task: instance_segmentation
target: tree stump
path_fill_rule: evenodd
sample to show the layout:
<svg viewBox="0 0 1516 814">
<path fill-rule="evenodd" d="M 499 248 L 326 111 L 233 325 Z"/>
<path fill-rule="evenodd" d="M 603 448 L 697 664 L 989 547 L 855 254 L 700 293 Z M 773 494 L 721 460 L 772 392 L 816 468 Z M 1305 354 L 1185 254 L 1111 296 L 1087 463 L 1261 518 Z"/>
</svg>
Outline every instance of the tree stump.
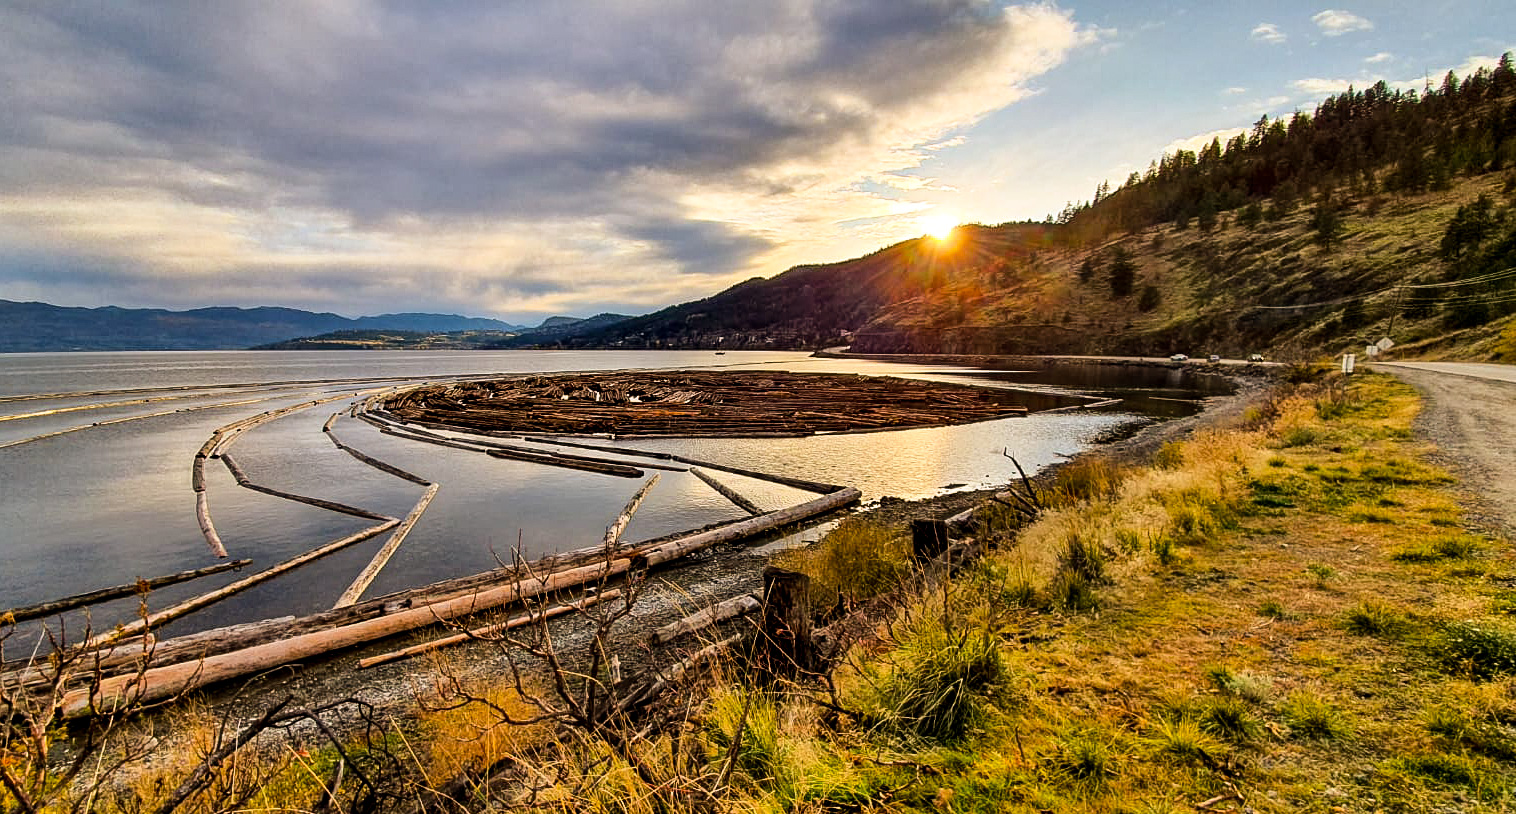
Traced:
<svg viewBox="0 0 1516 814">
<path fill-rule="evenodd" d="M 803 574 L 769 566 L 764 571 L 763 636 L 760 663 L 761 669 L 774 679 L 795 679 L 804 673 L 813 671 L 814 663 L 811 633 L 810 598 L 810 578 Z"/>
<path fill-rule="evenodd" d="M 929 519 L 915 519 L 911 521 L 913 557 L 918 564 L 931 561 L 946 551 L 949 545 L 948 526 L 945 521 Z"/>
</svg>

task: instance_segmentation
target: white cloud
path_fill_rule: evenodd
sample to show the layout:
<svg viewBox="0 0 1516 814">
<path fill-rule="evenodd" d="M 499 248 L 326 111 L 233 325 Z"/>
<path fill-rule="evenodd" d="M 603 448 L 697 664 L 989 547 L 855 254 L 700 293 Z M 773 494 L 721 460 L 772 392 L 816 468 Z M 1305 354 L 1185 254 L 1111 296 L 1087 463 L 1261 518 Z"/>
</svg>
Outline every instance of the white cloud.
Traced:
<svg viewBox="0 0 1516 814">
<path fill-rule="evenodd" d="M 1280 44 L 1285 42 L 1287 38 L 1277 25 L 1267 22 L 1258 24 L 1251 32 L 1250 35 L 1253 40 L 1259 41 L 1271 44 Z"/>
<path fill-rule="evenodd" d="M 1219 140 L 1223 149 L 1229 140 L 1240 133 L 1248 133 L 1250 128 L 1242 127 L 1221 129 L 1177 139 L 1167 144 L 1159 151 L 1163 154 L 1171 154 L 1181 150 L 1185 150 L 1198 153 L 1214 140 Z"/>
<path fill-rule="evenodd" d="M 1370 30 L 1374 27 L 1369 20 L 1347 11 L 1332 9 L 1328 9 L 1315 14 L 1311 19 L 1326 36 L 1334 37 L 1357 31 Z"/>
<path fill-rule="evenodd" d="M 462 309 L 506 315 L 656 306 L 704 295 L 757 273 L 773 273 L 795 263 L 848 257 L 916 233 L 905 221 L 935 185 L 905 180 L 885 189 L 860 181 L 906 177 L 986 115 L 1033 93 L 1027 84 L 1080 48 L 1108 44 L 1116 32 L 1077 26 L 1069 13 L 1044 2 L 1012 7 L 916 0 L 886 4 L 800 0 L 772 6 L 614 0 L 568 4 L 453 4 L 421 7 L 352 0 L 286 16 L 257 3 L 227 3 L 210 14 L 165 11 L 152 2 L 123 0 L 84 9 L 0 6 L 0 190 L 0 291 L 79 290 L 87 267 L 97 290 L 131 291 L 136 304 L 340 304 L 343 311 Z M 833 222 L 880 217 L 869 229 L 837 230 Z"/>
<path fill-rule="evenodd" d="M 1312 96 L 1324 96 L 1341 92 L 1356 84 L 1365 84 L 1362 80 L 1327 78 L 1306 78 L 1293 81 L 1290 85 L 1297 90 Z M 1372 84 L 1371 80 L 1367 84 Z"/>
<path fill-rule="evenodd" d="M 1244 87 L 1234 86 L 1225 89 L 1223 93 L 1227 95 L 1238 95 L 1246 93 L 1248 89 Z"/>
<path fill-rule="evenodd" d="M 1368 64 L 1381 64 L 1390 61 L 1395 57 L 1389 52 L 1379 52 L 1364 59 L 1364 62 Z"/>
</svg>

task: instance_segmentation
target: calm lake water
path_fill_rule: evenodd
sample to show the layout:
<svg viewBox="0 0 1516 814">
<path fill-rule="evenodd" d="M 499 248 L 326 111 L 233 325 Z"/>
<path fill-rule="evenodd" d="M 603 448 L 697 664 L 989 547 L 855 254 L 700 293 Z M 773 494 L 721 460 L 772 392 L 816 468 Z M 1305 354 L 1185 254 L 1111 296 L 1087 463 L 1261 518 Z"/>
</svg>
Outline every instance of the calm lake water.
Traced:
<svg viewBox="0 0 1516 814">
<path fill-rule="evenodd" d="M 0 354 L 0 610 L 215 563 L 197 524 L 190 477 L 192 457 L 218 426 L 277 407 L 379 387 L 446 377 L 623 369 L 732 368 L 896 375 L 1019 389 L 1032 411 L 1087 402 L 1091 395 L 1124 399 L 1110 410 L 1043 414 L 954 427 L 789 439 L 656 439 L 618 443 L 862 489 L 866 501 L 889 495 L 910 499 L 1006 483 L 1017 475 L 1006 450 L 1031 472 L 1074 454 L 1118 427 L 1192 412 L 1207 391 L 1178 371 L 1112 369 L 1009 373 L 818 358 L 788 352 L 351 352 L 337 351 Z M 531 556 L 592 545 L 642 483 L 637 480 L 552 468 L 397 439 L 345 417 L 333 427 L 345 444 L 441 484 L 437 496 L 366 597 L 488 569 L 518 546 Z M 329 416 L 349 404 L 346 398 L 271 421 L 240 437 L 231 452 L 253 480 L 278 489 L 343 502 L 400 518 L 410 510 L 424 489 L 365 466 L 333 446 L 320 429 Z M 258 570 L 365 527 L 370 522 L 242 489 L 218 460 L 207 463 L 207 493 L 217 528 L 232 558 L 252 558 Z M 233 597 L 170 626 L 170 634 L 328 608 L 388 537 L 381 535 Z M 664 472 L 624 536 L 632 542 L 745 515 L 689 473 Z M 810 497 L 805 493 L 732 474 L 720 479 L 765 508 L 780 508 Z M 68 619 L 72 636 L 87 624 L 99 629 L 135 614 L 136 600 L 121 600 Z M 154 610 L 237 579 L 229 573 L 155 591 L 149 602 Z"/>
</svg>

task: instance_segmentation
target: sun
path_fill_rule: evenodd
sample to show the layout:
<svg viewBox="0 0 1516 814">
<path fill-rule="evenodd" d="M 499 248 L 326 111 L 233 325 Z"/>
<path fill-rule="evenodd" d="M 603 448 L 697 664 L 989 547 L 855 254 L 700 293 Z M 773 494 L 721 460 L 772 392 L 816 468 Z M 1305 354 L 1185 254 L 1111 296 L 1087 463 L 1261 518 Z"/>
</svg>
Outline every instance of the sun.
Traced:
<svg viewBox="0 0 1516 814">
<path fill-rule="evenodd" d="M 955 216 L 950 213 L 935 213 L 922 216 L 918 222 L 928 235 L 941 242 L 946 242 L 950 240 L 958 224 Z"/>
</svg>

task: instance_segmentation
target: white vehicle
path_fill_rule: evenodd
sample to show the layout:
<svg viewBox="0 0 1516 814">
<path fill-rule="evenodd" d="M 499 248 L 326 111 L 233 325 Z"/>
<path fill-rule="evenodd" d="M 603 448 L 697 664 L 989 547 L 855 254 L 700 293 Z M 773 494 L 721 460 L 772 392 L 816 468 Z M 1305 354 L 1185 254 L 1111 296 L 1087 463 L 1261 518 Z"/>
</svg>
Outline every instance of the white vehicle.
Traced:
<svg viewBox="0 0 1516 814">
<path fill-rule="evenodd" d="M 1169 361 L 1180 362 L 1184 362 L 1189 360 L 1188 354 L 1180 353 L 1175 353 L 1169 357 Z"/>
<path fill-rule="evenodd" d="M 1264 361 L 1264 358 L 1261 354 L 1255 353 L 1249 355 L 1248 360 L 1249 362 L 1253 362 L 1255 363 Z"/>
<path fill-rule="evenodd" d="M 1221 361 L 1221 357 L 1216 354 L 1211 354 L 1208 358 L 1209 363 L 1218 363 Z"/>
</svg>

